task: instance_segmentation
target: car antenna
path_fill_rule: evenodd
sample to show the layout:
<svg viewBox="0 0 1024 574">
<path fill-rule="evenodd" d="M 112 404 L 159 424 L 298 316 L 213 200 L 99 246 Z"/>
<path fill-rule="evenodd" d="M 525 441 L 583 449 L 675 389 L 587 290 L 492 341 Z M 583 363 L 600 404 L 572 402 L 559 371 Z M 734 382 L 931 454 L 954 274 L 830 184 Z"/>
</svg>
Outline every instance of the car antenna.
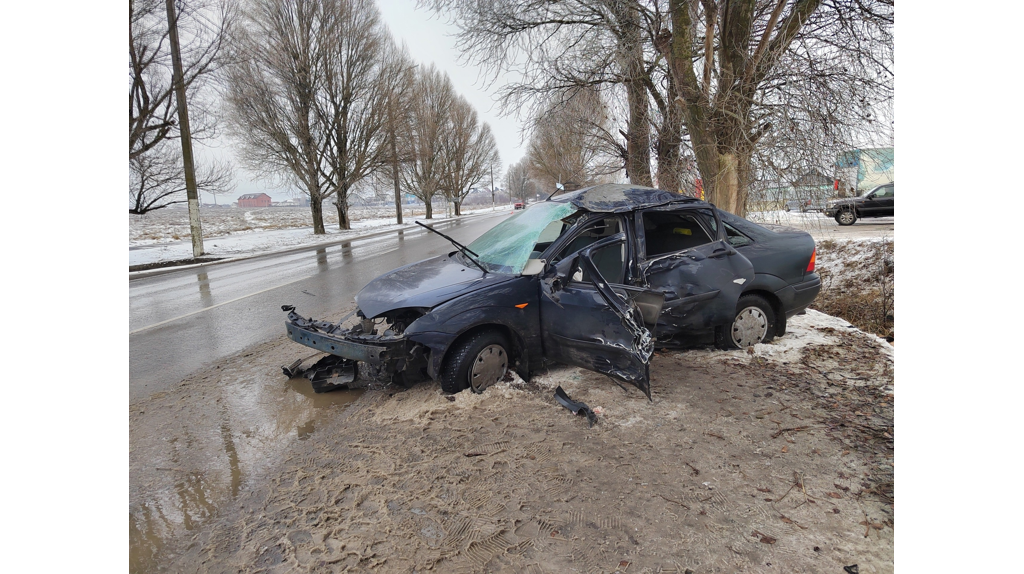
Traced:
<svg viewBox="0 0 1024 574">
<path fill-rule="evenodd" d="M 564 191 L 564 186 L 559 182 L 557 183 L 556 184 L 556 191 L 549 195 L 547 199 L 544 201 L 550 201 L 553 196 L 558 193 L 562 191 Z"/>
<path fill-rule="evenodd" d="M 474 257 L 478 257 L 480 256 L 468 248 L 462 245 L 455 240 L 430 226 L 424 224 L 419 221 L 415 221 L 415 223 L 435 233 L 448 240 L 462 252 L 486 275 L 488 270 L 482 266 Z"/>
</svg>

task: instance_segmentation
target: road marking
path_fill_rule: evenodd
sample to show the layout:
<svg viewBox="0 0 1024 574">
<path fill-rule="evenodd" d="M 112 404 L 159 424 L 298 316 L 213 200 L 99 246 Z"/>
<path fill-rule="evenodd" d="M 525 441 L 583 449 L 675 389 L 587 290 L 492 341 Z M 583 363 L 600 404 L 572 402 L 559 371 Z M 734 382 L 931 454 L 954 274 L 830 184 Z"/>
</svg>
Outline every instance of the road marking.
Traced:
<svg viewBox="0 0 1024 574">
<path fill-rule="evenodd" d="M 311 276 L 307 276 L 282 284 L 271 287 L 210 306 L 203 308 L 172 318 L 137 329 L 129 332 L 130 336 L 156 327 L 206 311 L 266 292 L 311 278 Z M 399 250 L 399 247 L 373 255 L 379 257 Z"/>
<path fill-rule="evenodd" d="M 178 320 L 206 311 L 244 299 L 253 296 L 275 289 L 308 279 L 310 277 L 304 277 L 286 283 L 248 294 L 204 308 L 199 309 L 174 318 L 169 319 L 144 327 L 129 332 L 129 336 L 135 334 Z"/>
</svg>

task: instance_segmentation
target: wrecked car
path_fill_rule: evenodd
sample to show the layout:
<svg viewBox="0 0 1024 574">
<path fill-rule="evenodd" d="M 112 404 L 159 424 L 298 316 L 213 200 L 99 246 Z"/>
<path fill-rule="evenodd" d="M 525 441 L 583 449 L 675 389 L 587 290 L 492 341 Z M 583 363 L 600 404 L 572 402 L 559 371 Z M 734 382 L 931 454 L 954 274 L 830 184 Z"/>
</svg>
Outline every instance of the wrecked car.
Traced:
<svg viewBox="0 0 1024 574">
<path fill-rule="evenodd" d="M 710 333 L 721 348 L 743 348 L 784 334 L 787 318 L 807 308 L 820 289 L 813 239 L 805 232 L 785 228 L 769 229 L 723 211 L 703 201 L 653 188 L 607 183 L 560 195 L 519 211 L 465 246 L 434 230 L 453 243 L 455 251 L 399 268 L 370 281 L 357 295 L 354 323 L 350 326 L 301 317 L 292 306 L 285 306 L 287 335 L 296 342 L 338 357 L 352 369 L 357 362 L 384 376 L 397 377 L 420 373 L 438 381 L 445 392 L 453 393 L 469 388 L 478 393 L 514 370 L 525 380 L 546 360 L 586 368 L 639 388 L 650 398 L 649 362 L 656 340 L 692 333 Z"/>
</svg>

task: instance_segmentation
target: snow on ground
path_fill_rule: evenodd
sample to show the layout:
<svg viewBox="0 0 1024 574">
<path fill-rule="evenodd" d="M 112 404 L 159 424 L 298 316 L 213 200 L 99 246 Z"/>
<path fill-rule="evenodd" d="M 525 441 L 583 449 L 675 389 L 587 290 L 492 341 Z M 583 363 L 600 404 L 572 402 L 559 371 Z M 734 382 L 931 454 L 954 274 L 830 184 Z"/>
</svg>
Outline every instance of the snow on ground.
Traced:
<svg viewBox="0 0 1024 574">
<path fill-rule="evenodd" d="M 884 237 L 890 239 L 894 237 L 895 217 L 884 217 L 861 219 L 851 226 L 841 226 L 832 218 L 821 212 L 789 212 L 779 210 L 775 211 L 759 211 L 747 213 L 746 219 L 769 227 L 775 225 L 793 228 L 808 232 L 818 241 L 832 239 L 836 240 L 851 239 L 875 239 Z"/>
<path fill-rule="evenodd" d="M 205 251 L 212 258 L 231 258 L 258 255 L 304 246 L 335 242 L 346 239 L 352 239 L 372 233 L 414 228 L 413 219 L 423 219 L 423 213 L 407 214 L 403 225 L 394 223 L 393 208 L 353 208 L 351 212 L 353 219 L 351 231 L 338 230 L 336 212 L 325 212 L 326 235 L 313 235 L 309 208 L 295 207 L 245 208 L 206 208 L 201 214 Z M 129 266 L 188 259 L 192 258 L 187 209 L 165 209 L 141 216 L 129 216 Z M 463 210 L 464 215 L 493 212 L 490 207 Z M 443 209 L 434 211 L 432 222 L 447 221 Z M 502 206 L 493 211 L 503 211 L 506 207 Z"/>
</svg>

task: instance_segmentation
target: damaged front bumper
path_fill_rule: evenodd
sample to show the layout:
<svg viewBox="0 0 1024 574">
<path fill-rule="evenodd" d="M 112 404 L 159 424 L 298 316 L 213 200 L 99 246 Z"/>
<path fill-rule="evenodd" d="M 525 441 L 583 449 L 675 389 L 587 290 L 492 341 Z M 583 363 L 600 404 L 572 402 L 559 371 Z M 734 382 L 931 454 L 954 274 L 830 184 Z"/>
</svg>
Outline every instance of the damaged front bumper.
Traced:
<svg viewBox="0 0 1024 574">
<path fill-rule="evenodd" d="M 411 360 L 417 357 L 416 349 L 421 347 L 409 341 L 405 336 L 393 334 L 388 330 L 383 334 L 377 334 L 373 331 L 366 333 L 360 324 L 350 328 L 344 328 L 339 324 L 305 318 L 295 313 L 294 306 L 286 305 L 281 308 L 287 313 L 286 328 L 288 337 L 295 342 L 320 351 L 343 358 L 366 363 L 380 368 L 381 373 L 393 374 L 403 371 Z"/>
</svg>

